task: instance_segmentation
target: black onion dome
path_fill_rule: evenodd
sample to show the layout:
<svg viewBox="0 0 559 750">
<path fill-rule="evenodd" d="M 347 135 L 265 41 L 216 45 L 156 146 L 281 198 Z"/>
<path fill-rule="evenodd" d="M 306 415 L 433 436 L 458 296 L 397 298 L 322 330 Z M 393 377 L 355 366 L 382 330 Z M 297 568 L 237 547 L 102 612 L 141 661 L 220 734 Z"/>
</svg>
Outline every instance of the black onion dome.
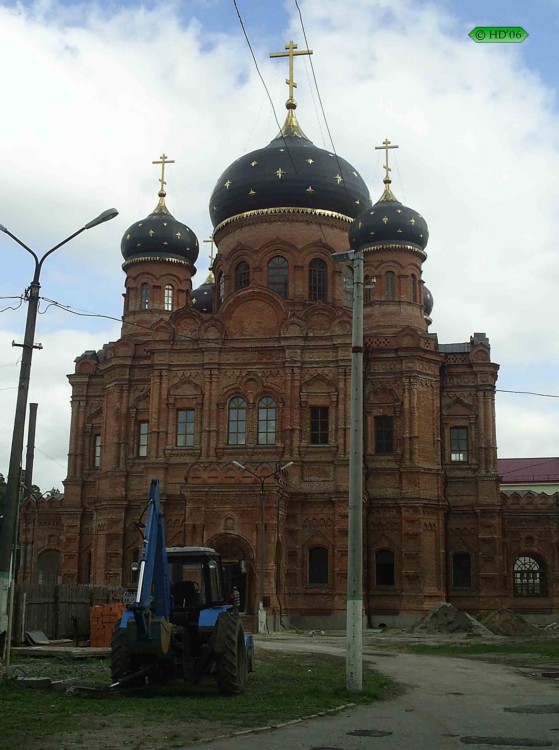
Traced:
<svg viewBox="0 0 559 750">
<path fill-rule="evenodd" d="M 423 288 L 423 304 L 424 312 L 427 317 L 430 317 L 434 305 L 434 301 L 433 296 L 429 289 L 425 285 Z"/>
<path fill-rule="evenodd" d="M 372 205 L 369 192 L 362 178 L 350 163 L 331 152 L 317 147 L 305 136 L 296 119 L 294 109 L 290 108 L 284 125 L 278 136 L 265 147 L 240 157 L 225 170 L 217 182 L 210 199 L 210 215 L 214 228 L 226 221 L 253 211 L 257 212 L 276 209 L 299 209 L 331 212 L 351 219 Z"/>
<path fill-rule="evenodd" d="M 158 206 L 148 217 L 131 225 L 125 233 L 121 242 L 121 252 L 126 262 L 159 258 L 166 259 L 177 262 L 185 262 L 193 266 L 198 256 L 199 250 L 199 245 L 197 237 L 189 227 L 173 217 L 168 210 L 164 202 L 165 192 L 159 192 L 160 200 Z"/>
<path fill-rule="evenodd" d="M 350 244 L 353 249 L 358 249 L 383 245 L 409 246 L 424 251 L 428 241 L 429 233 L 426 221 L 418 212 L 404 205 L 395 198 L 390 188 L 390 180 L 385 178 L 385 190 L 379 201 L 370 208 L 361 212 L 353 222 L 349 234 Z"/>
<path fill-rule="evenodd" d="M 191 292 L 190 296 L 192 308 L 202 313 L 212 313 L 213 295 L 215 284 L 213 273 L 210 272 L 205 282 L 199 287 Z"/>
</svg>

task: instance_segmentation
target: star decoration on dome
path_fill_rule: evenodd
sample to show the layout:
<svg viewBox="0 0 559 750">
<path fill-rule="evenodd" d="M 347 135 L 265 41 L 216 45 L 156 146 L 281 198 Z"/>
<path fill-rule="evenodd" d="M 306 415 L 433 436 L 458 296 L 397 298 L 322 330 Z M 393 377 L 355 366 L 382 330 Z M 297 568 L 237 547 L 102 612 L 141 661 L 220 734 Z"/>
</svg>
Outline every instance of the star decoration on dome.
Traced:
<svg viewBox="0 0 559 750">
<path fill-rule="evenodd" d="M 131 236 L 129 233 L 126 236 L 126 240 L 130 240 Z"/>
<path fill-rule="evenodd" d="M 415 219 L 411 218 L 413 219 L 410 219 L 410 223 L 413 225 L 411 226 L 415 225 Z"/>
<path fill-rule="evenodd" d="M 169 242 L 165 241 L 163 243 L 164 246 L 168 245 L 168 243 Z"/>
<path fill-rule="evenodd" d="M 151 237 L 153 237 L 155 233 L 154 230 L 150 229 L 148 232 L 148 235 Z"/>
<path fill-rule="evenodd" d="M 315 192 L 313 187 L 311 186 L 309 186 L 306 190 L 306 192 L 310 193 L 314 193 Z"/>
<path fill-rule="evenodd" d="M 400 213 L 398 214 L 402 213 L 401 209 L 397 209 L 397 213 Z"/>
<path fill-rule="evenodd" d="M 342 176 L 339 173 L 333 178 L 337 181 L 338 185 L 343 181 L 343 180 Z"/>
<path fill-rule="evenodd" d="M 181 239 L 182 236 L 180 232 L 178 232 L 174 235 L 178 238 L 176 239 Z"/>
<path fill-rule="evenodd" d="M 139 223 L 138 226 L 138 227 L 142 227 L 143 225 L 143 223 Z"/>
<path fill-rule="evenodd" d="M 253 160 L 250 165 L 252 167 L 256 166 L 259 163 L 255 160 Z"/>
<path fill-rule="evenodd" d="M 166 227 L 167 226 L 167 222 L 163 222 L 163 226 Z"/>
<path fill-rule="evenodd" d="M 311 164 L 314 163 L 314 160 L 311 158 L 307 159 L 306 161 L 309 165 L 313 165 Z"/>
<path fill-rule="evenodd" d="M 280 180 L 285 173 L 285 171 L 281 169 L 281 166 L 276 172 L 275 174 L 278 176 L 278 180 L 279 178 Z"/>
<path fill-rule="evenodd" d="M 254 196 L 256 193 L 252 188 L 251 189 L 248 194 L 250 196 Z"/>
<path fill-rule="evenodd" d="M 382 221 L 384 224 L 388 223 L 389 220 L 387 216 L 383 217 Z"/>
<path fill-rule="evenodd" d="M 230 185 L 232 184 L 230 180 L 227 180 L 225 184 L 224 182 L 224 187 L 227 189 L 229 189 Z"/>
<path fill-rule="evenodd" d="M 402 233 L 402 229 L 398 229 L 397 232 L 398 233 Z"/>
<path fill-rule="evenodd" d="M 358 199 L 355 201 L 355 205 L 360 205 L 360 200 Z"/>
</svg>

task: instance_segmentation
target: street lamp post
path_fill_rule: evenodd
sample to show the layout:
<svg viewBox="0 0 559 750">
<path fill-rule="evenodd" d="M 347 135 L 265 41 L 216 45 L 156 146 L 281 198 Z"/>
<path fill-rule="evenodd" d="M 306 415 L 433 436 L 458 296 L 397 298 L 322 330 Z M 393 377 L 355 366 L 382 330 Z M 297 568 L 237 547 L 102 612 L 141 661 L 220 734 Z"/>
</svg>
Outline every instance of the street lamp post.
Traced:
<svg viewBox="0 0 559 750">
<path fill-rule="evenodd" d="M 20 470 L 24 439 L 24 430 L 28 396 L 33 348 L 37 348 L 34 339 L 39 300 L 40 274 L 44 261 L 59 248 L 87 229 L 94 227 L 117 216 L 118 212 L 115 208 L 105 211 L 44 254 L 41 258 L 31 249 L 0 223 L 0 230 L 9 236 L 33 257 L 35 265 L 34 275 L 28 291 L 28 307 L 22 352 L 15 414 L 4 508 L 4 515 L 0 529 L 0 634 L 8 629 L 8 594 L 13 574 L 12 567 L 15 562 L 12 558 L 16 531 L 16 521 L 18 505 L 18 493 Z"/>
<path fill-rule="evenodd" d="M 260 580 L 259 591 L 258 633 L 266 633 L 266 613 L 264 607 L 265 583 L 265 504 L 264 485 L 265 481 L 271 477 L 278 479 L 283 472 L 293 464 L 293 460 L 262 477 L 251 469 L 237 461 L 232 461 L 233 465 L 247 472 L 257 479 L 260 483 L 260 523 L 259 546 L 259 576 Z"/>
<path fill-rule="evenodd" d="M 362 510 L 363 504 L 363 306 L 364 260 L 362 252 L 349 251 L 332 254 L 334 261 L 339 263 L 353 261 L 353 307 L 352 330 L 351 388 L 349 480 L 348 537 L 347 606 L 346 689 L 355 692 L 362 692 L 362 640 L 363 572 Z"/>
</svg>

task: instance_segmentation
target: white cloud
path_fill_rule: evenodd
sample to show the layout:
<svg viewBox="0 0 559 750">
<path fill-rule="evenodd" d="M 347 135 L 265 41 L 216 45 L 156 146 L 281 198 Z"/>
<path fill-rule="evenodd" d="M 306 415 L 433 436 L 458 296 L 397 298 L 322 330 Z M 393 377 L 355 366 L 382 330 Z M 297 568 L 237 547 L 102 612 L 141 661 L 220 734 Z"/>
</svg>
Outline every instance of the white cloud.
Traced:
<svg viewBox="0 0 559 750">
<path fill-rule="evenodd" d="M 423 275 L 435 298 L 433 329 L 441 342 L 466 341 L 474 330 L 487 332 L 506 384 L 513 388 L 527 357 L 531 359 L 542 392 L 555 390 L 559 352 L 555 330 L 555 300 L 558 277 L 555 242 L 558 231 L 559 117 L 553 112 L 554 94 L 523 62 L 521 45 L 476 45 L 467 38 L 467 29 L 433 5 L 405 0 L 354 0 L 350 13 L 339 0 L 309 0 L 301 3 L 322 98 L 338 152 L 353 163 L 368 182 L 375 200 L 382 188 L 379 152 L 373 150 L 386 136 L 401 147 L 393 153 L 393 189 L 399 199 L 418 209 L 428 220 L 431 236 Z M 177 163 L 168 169 L 168 205 L 176 216 L 192 227 L 201 241 L 212 232 L 206 207 L 215 182 L 225 167 L 245 151 L 263 146 L 278 130 L 241 33 L 207 32 L 195 18 L 186 22 L 179 15 L 180 4 L 157 4 L 157 9 L 100 7 L 92 3 L 68 8 L 51 1 L 27 9 L 0 7 L 0 60 L 5 108 L 0 124 L 0 189 L 1 221 L 32 247 L 48 248 L 108 206 L 119 208 L 119 218 L 80 236 L 45 264 L 43 294 L 84 309 L 120 316 L 123 280 L 119 244 L 126 227 L 155 206 L 158 171 L 150 163 L 164 150 Z M 99 348 L 111 335 L 81 319 L 72 320 L 48 314 L 41 320 L 45 350 L 36 355 L 31 384 L 40 399 L 38 444 L 47 443 L 55 459 L 64 465 L 67 448 L 68 394 L 65 377 L 76 355 L 87 348 Z M 512 396 L 499 401 L 500 454 L 558 453 L 549 400 L 534 399 L 519 406 Z M 280 49 L 288 37 L 304 43 L 295 8 L 290 3 L 291 27 L 251 40 L 280 117 L 286 93 L 284 61 L 267 60 L 267 51 Z M 5 238 L 0 249 L 7 261 L 0 282 L 0 295 L 20 293 L 31 277 L 29 259 Z M 297 63 L 299 118 L 306 133 L 320 146 L 324 126 L 318 122 L 309 89 L 308 62 Z M 2 363 L 17 359 L 8 345 L 23 334 L 23 318 L 0 316 Z M 37 457 L 37 479 L 41 484 L 60 483 L 64 470 Z M 0 391 L 0 407 L 5 415 L 13 413 L 14 391 Z M 5 435 L 0 441 L 0 469 L 8 464 Z M 208 261 L 201 259 L 195 285 L 204 281 Z M 39 360 L 50 362 L 48 372 L 39 371 Z M 0 368 L 0 384 L 5 380 L 11 368 Z M 529 389 L 522 369 L 522 388 Z"/>
</svg>

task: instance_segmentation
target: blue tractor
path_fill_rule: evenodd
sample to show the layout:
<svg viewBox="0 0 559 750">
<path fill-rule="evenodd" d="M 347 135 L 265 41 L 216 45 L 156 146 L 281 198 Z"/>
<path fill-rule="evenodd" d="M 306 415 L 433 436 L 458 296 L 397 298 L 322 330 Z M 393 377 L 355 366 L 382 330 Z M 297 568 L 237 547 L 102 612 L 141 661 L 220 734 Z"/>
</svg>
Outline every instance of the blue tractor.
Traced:
<svg viewBox="0 0 559 750">
<path fill-rule="evenodd" d="M 240 694 L 246 689 L 247 673 L 253 670 L 253 636 L 245 636 L 237 609 L 230 604 L 225 590 L 220 556 L 212 549 L 204 547 L 166 547 L 165 526 L 160 504 L 159 481 L 152 479 L 148 497 L 147 515 L 140 563 L 137 567 L 138 586 L 114 632 L 111 647 L 111 673 L 114 687 L 134 686 L 171 680 L 180 677 L 195 685 L 208 675 L 216 680 L 219 690 L 225 694 Z"/>
</svg>

